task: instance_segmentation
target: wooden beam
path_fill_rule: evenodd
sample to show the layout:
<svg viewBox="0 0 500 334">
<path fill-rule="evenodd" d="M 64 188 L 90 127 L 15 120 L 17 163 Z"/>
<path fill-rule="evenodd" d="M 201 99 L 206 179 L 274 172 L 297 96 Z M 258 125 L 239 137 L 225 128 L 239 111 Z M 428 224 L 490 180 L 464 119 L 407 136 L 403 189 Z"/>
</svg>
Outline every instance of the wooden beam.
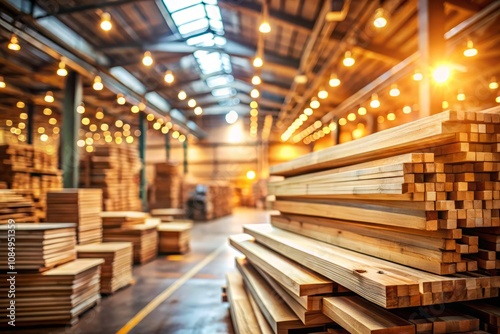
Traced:
<svg viewBox="0 0 500 334">
<path fill-rule="evenodd" d="M 57 16 L 71 14 L 91 10 L 99 9 L 108 8 L 125 5 L 131 3 L 136 3 L 149 1 L 151 0 L 118 0 L 116 1 L 108 2 L 108 1 L 72 7 L 59 8 L 57 11 L 33 17 L 37 20 L 52 16 Z"/>
<path fill-rule="evenodd" d="M 446 0 L 446 5 L 450 7 L 455 9 L 473 13 L 478 12 L 481 8 L 480 6 L 468 0 Z"/>
</svg>

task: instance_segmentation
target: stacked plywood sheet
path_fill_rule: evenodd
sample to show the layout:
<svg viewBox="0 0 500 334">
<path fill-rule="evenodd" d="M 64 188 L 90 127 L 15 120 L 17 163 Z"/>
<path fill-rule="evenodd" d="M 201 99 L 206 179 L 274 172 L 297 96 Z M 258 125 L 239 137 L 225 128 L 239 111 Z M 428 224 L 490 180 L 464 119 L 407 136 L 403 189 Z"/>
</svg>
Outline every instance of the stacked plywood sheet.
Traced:
<svg viewBox="0 0 500 334">
<path fill-rule="evenodd" d="M 106 242 L 131 242 L 133 245 L 134 263 L 139 264 L 145 263 L 155 258 L 158 251 L 158 234 L 157 227 L 161 220 L 148 218 L 148 214 L 140 212 L 104 212 L 100 215 L 103 217 L 103 240 Z"/>
<path fill-rule="evenodd" d="M 184 192 L 186 197 L 186 213 L 189 218 L 195 220 L 210 220 L 225 216 L 232 214 L 234 199 L 233 187 L 228 182 L 213 182 L 198 184 L 185 184 L 185 188 Z"/>
<path fill-rule="evenodd" d="M 15 145 L 0 145 L 0 160 L 3 162 L 0 165 L 0 181 L 5 183 L 9 189 L 14 189 L 20 193 L 29 195 L 34 202 L 36 215 L 38 219 L 45 220 L 46 198 L 46 192 L 51 189 L 62 189 L 62 182 L 61 171 L 57 169 L 57 155 L 47 153 L 40 149 L 35 149 L 32 145 L 24 144 L 17 144 Z"/>
<path fill-rule="evenodd" d="M 150 203 L 150 208 L 154 209 L 159 208 L 179 208 L 183 207 L 182 200 L 182 184 L 183 180 L 179 165 L 177 162 L 164 162 L 155 164 L 155 172 Z"/>
<path fill-rule="evenodd" d="M 270 274 L 280 285 L 287 286 L 296 275 L 291 271 L 274 272 L 277 259 L 282 257 L 330 280 L 361 296 L 333 296 L 322 298 L 322 313 L 350 332 L 432 332 L 446 333 L 496 329 L 494 322 L 480 323 L 477 316 L 466 312 L 449 310 L 436 314 L 420 314 L 424 306 L 498 298 L 500 285 L 498 272 L 500 189 L 499 173 L 500 159 L 500 118 L 487 113 L 452 112 L 448 111 L 347 143 L 323 150 L 271 168 L 271 173 L 285 178 L 269 184 L 269 190 L 276 198 L 272 206 L 281 213 L 271 218 L 271 225 L 247 225 L 244 229 L 246 235 L 233 237 L 230 243 L 244 254 L 249 262 Z M 398 310 L 387 314 L 387 309 L 409 308 L 410 315 Z M 400 319 L 410 319 L 410 325 L 401 323 Z"/>
<path fill-rule="evenodd" d="M 47 223 L 32 224 L 28 223 L 19 223 L 14 225 L 15 233 L 9 232 L 13 225 L 0 225 L 0 240 L 2 245 L 6 247 L 0 247 L 0 269 L 6 269 L 10 267 L 7 261 L 8 258 L 9 248 L 5 246 L 9 237 L 14 237 L 15 249 L 15 270 L 22 270 L 45 271 L 56 266 L 76 259 L 76 241 L 75 224 Z"/>
<path fill-rule="evenodd" d="M 47 220 L 51 222 L 71 222 L 76 223 L 77 229 L 77 238 L 78 244 L 88 244 L 102 241 L 102 220 L 100 215 L 102 206 L 102 189 L 63 189 L 65 190 L 51 191 L 47 192 Z"/>
<path fill-rule="evenodd" d="M 111 146 L 97 146 L 94 152 L 84 156 L 81 163 L 80 186 L 87 188 L 103 188 L 103 210 L 108 211 L 141 210 L 141 203 L 139 197 L 139 173 L 141 168 L 141 164 L 136 147 L 110 145 Z"/>
<path fill-rule="evenodd" d="M 0 192 L 0 224 L 7 224 L 10 219 L 14 219 L 17 223 L 28 222 L 36 222 L 37 218 L 35 215 L 35 210 L 33 202 L 28 198 L 16 193 L 15 191 L 1 189 Z"/>
<path fill-rule="evenodd" d="M 130 284 L 132 277 L 133 255 L 133 248 L 131 243 L 127 242 L 111 242 L 107 243 L 99 243 L 77 246 L 78 258 L 99 258 L 105 260 L 101 267 L 101 275 L 100 292 L 103 294 L 110 294 Z"/>
<path fill-rule="evenodd" d="M 42 325 L 72 325 L 78 321 L 78 316 L 95 305 L 100 301 L 99 287 L 101 259 L 78 259 L 42 273 L 25 273 L 16 275 L 15 280 L 15 303 L 15 327 Z M 6 298 L 0 298 L 0 315 L 3 319 L 7 319 L 10 300 Z M 6 285 L 1 285 L 0 292 L 3 296 L 7 296 L 8 290 Z M 0 275 L 1 282 L 6 282 L 9 276 Z M 1 325 L 5 327 L 5 322 Z"/>
<path fill-rule="evenodd" d="M 188 252 L 190 249 L 190 240 L 191 230 L 193 225 L 192 223 L 174 222 L 164 223 L 158 225 L 159 252 L 164 253 L 179 253 L 183 254 Z"/>
</svg>

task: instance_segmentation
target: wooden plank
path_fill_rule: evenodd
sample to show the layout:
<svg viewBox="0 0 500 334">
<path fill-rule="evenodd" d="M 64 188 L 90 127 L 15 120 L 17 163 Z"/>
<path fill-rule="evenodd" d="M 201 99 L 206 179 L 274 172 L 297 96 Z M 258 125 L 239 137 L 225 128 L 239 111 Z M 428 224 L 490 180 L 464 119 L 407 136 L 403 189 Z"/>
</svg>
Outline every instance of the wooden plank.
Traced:
<svg viewBox="0 0 500 334">
<path fill-rule="evenodd" d="M 347 296 L 345 297 L 328 297 L 323 300 L 323 311 L 326 315 L 351 333 L 362 334 L 411 334 L 415 333 L 415 326 L 409 322 L 391 313 L 386 310 L 367 301 L 357 296 Z"/>
<path fill-rule="evenodd" d="M 230 244 L 245 255 L 250 260 L 274 279 L 278 281 L 287 288 L 287 290 L 298 296 L 303 296 L 333 292 L 333 281 L 321 276 L 301 265 L 254 242 L 254 238 L 245 234 L 229 236 Z"/>
<path fill-rule="evenodd" d="M 243 285 L 243 279 L 239 273 L 226 273 L 227 289 L 227 294 L 230 306 L 231 316 L 234 330 L 238 334 L 247 334 L 262 333 L 262 332 L 258 323 Z"/>
</svg>

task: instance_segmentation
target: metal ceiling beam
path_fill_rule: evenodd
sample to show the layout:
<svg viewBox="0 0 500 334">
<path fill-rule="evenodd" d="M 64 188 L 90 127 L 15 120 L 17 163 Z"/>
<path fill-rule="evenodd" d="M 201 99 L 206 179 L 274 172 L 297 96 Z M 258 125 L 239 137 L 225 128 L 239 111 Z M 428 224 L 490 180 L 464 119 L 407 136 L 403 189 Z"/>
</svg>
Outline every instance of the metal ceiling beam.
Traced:
<svg viewBox="0 0 500 334">
<path fill-rule="evenodd" d="M 313 28 L 314 22 L 306 20 L 301 17 L 287 14 L 281 11 L 270 8 L 269 11 L 269 18 L 272 24 L 277 24 L 286 28 L 299 30 L 301 33 L 309 34 Z M 233 10 L 245 16 L 249 16 L 260 19 L 262 15 L 262 5 L 257 2 L 253 2 L 245 0 L 234 1 L 228 0 L 219 0 L 218 3 L 219 7 L 228 10 Z"/>
<path fill-rule="evenodd" d="M 99 9 L 115 7 L 120 6 L 131 3 L 145 2 L 151 0 L 117 0 L 119 1 L 108 2 L 106 1 L 90 4 L 73 7 L 68 7 L 62 8 L 54 12 L 50 12 L 34 17 L 35 20 L 41 19 L 53 16 L 57 16 L 76 13 L 95 9 Z"/>
</svg>

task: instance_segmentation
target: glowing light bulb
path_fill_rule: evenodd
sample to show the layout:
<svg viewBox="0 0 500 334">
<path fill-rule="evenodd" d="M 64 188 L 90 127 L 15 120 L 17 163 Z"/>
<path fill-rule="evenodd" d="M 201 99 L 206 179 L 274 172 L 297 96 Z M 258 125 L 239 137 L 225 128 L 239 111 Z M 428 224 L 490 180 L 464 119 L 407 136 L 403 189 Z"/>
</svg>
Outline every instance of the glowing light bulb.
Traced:
<svg viewBox="0 0 500 334">
<path fill-rule="evenodd" d="M 323 86 L 318 92 L 318 97 L 321 99 L 325 99 L 327 98 L 329 94 L 328 93 Z"/>
<path fill-rule="evenodd" d="M 465 101 L 466 97 L 463 91 L 461 90 L 459 90 L 457 94 L 457 100 L 460 101 Z"/>
<path fill-rule="evenodd" d="M 304 111 L 303 111 L 305 115 L 310 116 L 313 114 L 313 109 L 311 108 L 305 108 Z"/>
<path fill-rule="evenodd" d="M 378 99 L 378 95 L 376 94 L 372 94 L 371 100 L 370 103 L 370 107 L 375 109 L 380 107 L 380 101 Z"/>
<path fill-rule="evenodd" d="M 97 112 L 96 110 L 95 118 L 99 120 L 102 120 L 104 118 L 104 114 L 102 108 L 98 108 Z"/>
<path fill-rule="evenodd" d="M 16 103 L 16 107 L 20 109 L 24 108 L 25 107 L 25 103 L 21 101 L 19 101 Z"/>
<path fill-rule="evenodd" d="M 40 136 L 40 140 L 43 142 L 47 142 L 49 138 L 47 134 L 43 134 Z"/>
<path fill-rule="evenodd" d="M 183 90 L 181 90 L 178 94 L 179 101 L 180 100 L 185 100 L 187 97 L 187 95 L 185 91 Z"/>
<path fill-rule="evenodd" d="M 117 97 L 117 103 L 120 105 L 124 105 L 126 103 L 126 99 L 124 95 L 122 94 L 118 94 Z"/>
<path fill-rule="evenodd" d="M 83 101 L 77 108 L 77 113 L 82 114 L 86 113 L 85 112 L 85 107 Z"/>
<path fill-rule="evenodd" d="M 5 88 L 6 86 L 6 84 L 3 76 L 0 76 L 0 88 Z"/>
<path fill-rule="evenodd" d="M 338 122 L 340 126 L 343 126 L 347 124 L 347 119 L 345 118 L 340 118 Z"/>
<path fill-rule="evenodd" d="M 383 8 L 378 8 L 375 13 L 373 24 L 376 28 L 382 28 L 386 26 L 387 24 L 387 19 L 385 15 L 385 12 Z"/>
<path fill-rule="evenodd" d="M 194 108 L 195 107 L 197 103 L 195 99 L 194 100 L 193 98 L 188 101 L 188 106 L 192 108 Z"/>
<path fill-rule="evenodd" d="M 353 66 L 355 64 L 355 60 L 352 56 L 352 55 L 351 51 L 346 51 L 344 57 L 343 62 L 344 66 L 349 67 Z"/>
<path fill-rule="evenodd" d="M 58 66 L 57 75 L 63 77 L 67 76 L 68 72 L 66 69 L 66 66 L 64 62 L 62 61 L 61 61 Z"/>
<path fill-rule="evenodd" d="M 165 73 L 164 80 L 167 84 L 172 84 L 175 80 L 175 78 L 172 71 L 171 70 L 167 70 Z"/>
<path fill-rule="evenodd" d="M 53 115 L 52 114 L 52 110 L 49 108 L 44 108 L 43 110 L 43 114 L 47 116 Z M 77 111 L 78 113 L 78 109 L 77 107 Z"/>
<path fill-rule="evenodd" d="M 416 70 L 415 71 L 413 75 L 413 80 L 416 81 L 421 81 L 423 79 L 423 75 L 420 71 Z"/>
<path fill-rule="evenodd" d="M 499 88 L 499 86 L 498 82 L 497 82 L 495 77 L 491 77 L 493 78 L 491 79 L 489 85 L 489 89 L 494 90 Z"/>
<path fill-rule="evenodd" d="M 387 120 L 392 121 L 394 121 L 396 119 L 396 115 L 394 113 L 391 113 L 387 114 Z"/>
<path fill-rule="evenodd" d="M 367 109 L 365 107 L 361 106 L 360 106 L 357 111 L 359 115 L 366 115 L 367 113 Z"/>
<path fill-rule="evenodd" d="M 316 97 L 314 97 L 311 99 L 310 106 L 313 109 L 318 109 L 320 107 L 320 103 Z"/>
<path fill-rule="evenodd" d="M 403 110 L 403 113 L 408 114 L 410 114 L 412 112 L 412 108 L 409 106 L 404 106 L 402 110 Z"/>
<path fill-rule="evenodd" d="M 258 110 L 256 109 L 251 109 L 250 114 L 253 118 L 254 117 L 258 116 Z"/>
<path fill-rule="evenodd" d="M 250 106 L 252 109 L 256 109 L 258 108 L 258 104 L 257 101 L 251 101 Z"/>
<path fill-rule="evenodd" d="M 101 77 L 100 76 L 96 76 L 94 79 L 93 88 L 94 90 L 99 91 L 103 89 L 104 88 Z"/>
<path fill-rule="evenodd" d="M 253 85 L 260 85 L 262 81 L 261 82 L 261 78 L 257 75 L 256 75 L 254 76 L 253 76 L 251 81 Z"/>
<path fill-rule="evenodd" d="M 340 79 L 338 78 L 336 74 L 331 74 L 329 82 L 329 85 L 332 87 L 338 87 L 341 83 Z"/>
<path fill-rule="evenodd" d="M 154 62 L 150 51 L 146 51 L 143 56 L 142 62 L 143 64 L 144 65 L 148 67 L 152 65 Z"/>
<path fill-rule="evenodd" d="M 225 115 L 225 119 L 228 124 L 234 124 L 238 119 L 238 115 L 236 111 L 232 110 L 230 112 Z"/>
<path fill-rule="evenodd" d="M 400 91 L 397 85 L 398 84 L 393 84 L 391 87 L 389 94 L 390 96 L 395 97 L 399 96 L 400 95 Z"/>
<path fill-rule="evenodd" d="M 443 101 L 442 102 L 442 108 L 445 109 L 449 108 L 449 103 L 445 100 Z"/>
<path fill-rule="evenodd" d="M 138 106 L 134 105 L 131 107 L 131 112 L 134 113 L 139 113 L 140 109 Z"/>
<path fill-rule="evenodd" d="M 260 24 L 259 29 L 259 31 L 262 33 L 266 34 L 271 32 L 271 27 L 269 23 L 270 22 L 264 21 Z"/>
<path fill-rule="evenodd" d="M 441 65 L 437 67 L 436 67 L 433 72 L 432 74 L 434 79 L 437 83 L 441 84 L 445 82 L 450 78 L 451 74 L 451 70 L 449 66 L 445 65 Z"/>
<path fill-rule="evenodd" d="M 248 180 L 252 180 L 255 179 L 256 175 L 255 171 L 251 170 L 249 170 L 248 172 L 247 170 L 246 176 Z"/>
<path fill-rule="evenodd" d="M 44 101 L 48 103 L 53 103 L 54 101 L 54 96 L 52 91 L 47 91 L 47 92 L 44 98 Z"/>
<path fill-rule="evenodd" d="M 347 118 L 349 121 L 353 121 L 356 120 L 356 114 L 354 113 L 349 113 L 347 117 Z"/>
<path fill-rule="evenodd" d="M 256 67 L 262 67 L 263 65 L 263 61 L 261 57 L 258 56 L 254 58 L 253 62 L 253 66 Z"/>
<path fill-rule="evenodd" d="M 203 112 L 202 108 L 199 106 L 195 108 L 194 111 L 195 115 L 201 115 Z"/>
<path fill-rule="evenodd" d="M 152 114 L 148 114 L 146 117 L 147 120 L 151 122 L 155 119 L 155 116 Z"/>
<path fill-rule="evenodd" d="M 112 28 L 111 17 L 109 13 L 105 12 L 101 14 L 101 21 L 100 26 L 102 30 L 106 31 L 110 31 Z"/>
<path fill-rule="evenodd" d="M 467 48 L 463 51 L 464 56 L 468 57 L 472 57 L 477 55 L 478 54 L 478 50 L 474 48 L 474 44 L 473 44 L 472 40 L 469 39 L 467 42 Z"/>
<path fill-rule="evenodd" d="M 21 45 L 20 47 L 19 42 L 17 37 L 14 33 L 11 37 L 10 41 L 8 45 L 8 49 L 12 50 L 13 51 L 20 51 L 21 49 Z"/>
<path fill-rule="evenodd" d="M 250 93 L 250 96 L 255 99 L 259 97 L 260 95 L 259 91 L 258 90 L 254 88 Z"/>
</svg>

